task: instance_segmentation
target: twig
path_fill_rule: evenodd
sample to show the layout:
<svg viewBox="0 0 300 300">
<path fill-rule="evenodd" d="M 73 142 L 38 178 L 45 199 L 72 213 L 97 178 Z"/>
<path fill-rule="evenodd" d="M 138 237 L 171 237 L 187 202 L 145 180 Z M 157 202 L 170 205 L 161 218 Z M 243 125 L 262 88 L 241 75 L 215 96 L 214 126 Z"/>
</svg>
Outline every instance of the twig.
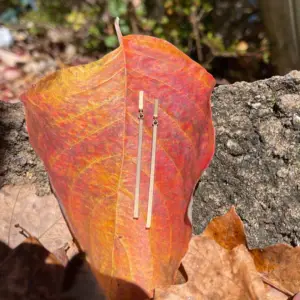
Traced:
<svg viewBox="0 0 300 300">
<path fill-rule="evenodd" d="M 204 10 L 201 10 L 198 16 L 197 17 L 196 12 L 197 11 L 193 10 L 190 16 L 190 21 L 192 25 L 194 38 L 195 38 L 197 53 L 198 61 L 201 62 L 203 61 L 203 57 L 201 44 L 199 26 L 198 22 L 199 23 L 204 14 Z"/>
<path fill-rule="evenodd" d="M 136 12 L 136 8 L 132 0 L 129 3 L 129 19 L 131 26 L 133 34 L 139 34 L 139 30 L 137 21 Z"/>
</svg>

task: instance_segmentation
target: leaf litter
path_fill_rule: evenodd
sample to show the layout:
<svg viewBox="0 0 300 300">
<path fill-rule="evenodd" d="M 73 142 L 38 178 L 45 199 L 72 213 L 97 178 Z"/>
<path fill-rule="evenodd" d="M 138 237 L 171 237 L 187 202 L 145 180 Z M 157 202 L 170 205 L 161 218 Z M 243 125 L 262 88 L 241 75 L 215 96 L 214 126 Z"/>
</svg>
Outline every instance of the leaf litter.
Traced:
<svg viewBox="0 0 300 300">
<path fill-rule="evenodd" d="M 165 300 L 190 299 L 188 300 L 201 299 L 266 299 L 283 300 L 289 299 L 299 291 L 300 287 L 299 281 L 300 279 L 300 248 L 283 244 L 279 244 L 262 249 L 249 249 L 247 246 L 246 237 L 243 224 L 233 206 L 228 213 L 221 217 L 217 217 L 210 222 L 204 231 L 200 236 L 194 236 L 190 242 L 189 249 L 183 260 L 183 266 L 188 277 L 188 281 L 180 285 L 174 285 L 169 287 L 157 288 L 155 291 L 155 299 Z"/>
<path fill-rule="evenodd" d="M 30 185 L 12 186 L 5 186 L 0 191 L 0 204 L 1 208 L 0 213 L 0 240 L 4 241 L 10 247 L 14 248 L 24 241 L 24 237 L 19 233 L 20 229 L 14 226 L 18 224 L 25 229 L 32 235 L 38 238 L 41 243 L 50 251 L 53 251 L 63 246 L 67 243 L 72 240 L 71 234 L 60 210 L 58 203 L 53 194 L 48 195 L 41 197 L 37 196 L 34 185 Z"/>
</svg>

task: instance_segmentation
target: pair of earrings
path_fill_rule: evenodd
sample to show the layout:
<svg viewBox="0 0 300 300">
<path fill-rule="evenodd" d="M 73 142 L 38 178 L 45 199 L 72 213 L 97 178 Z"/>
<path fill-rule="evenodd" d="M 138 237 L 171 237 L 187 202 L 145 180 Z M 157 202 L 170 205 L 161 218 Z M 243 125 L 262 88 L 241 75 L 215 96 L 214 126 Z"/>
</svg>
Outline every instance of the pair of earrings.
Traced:
<svg viewBox="0 0 300 300">
<path fill-rule="evenodd" d="M 152 139 L 151 160 L 150 171 L 150 178 L 148 200 L 148 205 L 147 214 L 146 227 L 148 230 L 151 226 L 152 212 L 153 203 L 154 183 L 155 170 L 156 150 L 157 135 L 158 123 L 158 99 L 155 99 L 154 105 L 153 120 L 152 126 L 153 130 Z M 141 165 L 142 150 L 143 128 L 144 115 L 143 106 L 143 100 L 144 92 L 140 90 L 139 95 L 139 103 L 138 107 L 139 117 L 138 115 L 139 122 L 138 145 L 137 161 L 136 182 L 135 190 L 134 209 L 134 218 L 138 220 L 139 214 L 139 201 L 140 187 Z"/>
</svg>

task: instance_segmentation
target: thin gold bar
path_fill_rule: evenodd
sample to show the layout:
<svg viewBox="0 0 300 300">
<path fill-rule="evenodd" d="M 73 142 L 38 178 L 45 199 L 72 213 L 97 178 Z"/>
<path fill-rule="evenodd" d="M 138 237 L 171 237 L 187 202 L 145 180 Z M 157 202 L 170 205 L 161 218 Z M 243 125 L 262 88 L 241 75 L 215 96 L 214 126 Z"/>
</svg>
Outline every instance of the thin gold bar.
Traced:
<svg viewBox="0 0 300 300">
<path fill-rule="evenodd" d="M 134 218 L 137 219 L 139 218 L 139 202 L 140 188 L 141 168 L 142 148 L 143 128 L 143 121 L 144 117 L 143 108 L 143 100 L 144 92 L 140 90 L 139 95 L 139 123 L 138 144 L 137 162 L 136 175 L 135 195 L 134 206 Z"/>
<path fill-rule="evenodd" d="M 155 99 L 154 107 L 153 120 L 153 125 L 152 123 L 153 129 L 152 144 L 151 157 L 150 178 L 149 190 L 148 201 L 148 207 L 146 225 L 146 227 L 148 230 L 151 226 L 152 216 L 154 189 L 155 170 L 156 150 L 157 139 L 158 119 L 158 99 Z"/>
</svg>

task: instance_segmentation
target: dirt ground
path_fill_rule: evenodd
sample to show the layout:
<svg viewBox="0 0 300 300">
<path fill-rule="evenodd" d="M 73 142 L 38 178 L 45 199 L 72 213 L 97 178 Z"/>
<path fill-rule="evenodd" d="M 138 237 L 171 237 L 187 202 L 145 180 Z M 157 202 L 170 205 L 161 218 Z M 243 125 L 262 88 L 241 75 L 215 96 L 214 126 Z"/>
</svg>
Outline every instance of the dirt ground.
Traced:
<svg viewBox="0 0 300 300">
<path fill-rule="evenodd" d="M 193 213 L 194 233 L 200 233 L 212 217 L 225 213 L 231 205 L 235 205 L 246 227 L 250 246 L 255 247 L 260 247 L 279 242 L 285 242 L 295 245 L 300 244 L 300 72 L 293 72 L 283 77 L 275 77 L 262 81 L 251 83 L 242 82 L 231 85 L 226 85 L 215 88 L 212 99 L 214 121 L 217 135 L 215 156 L 211 165 L 202 178 L 195 193 L 195 199 L 193 207 Z M 50 191 L 47 175 L 41 162 L 36 156 L 29 143 L 24 117 L 22 103 L 0 103 L 0 187 L 9 184 L 23 184 L 34 183 L 39 196 L 48 195 Z"/>
</svg>

